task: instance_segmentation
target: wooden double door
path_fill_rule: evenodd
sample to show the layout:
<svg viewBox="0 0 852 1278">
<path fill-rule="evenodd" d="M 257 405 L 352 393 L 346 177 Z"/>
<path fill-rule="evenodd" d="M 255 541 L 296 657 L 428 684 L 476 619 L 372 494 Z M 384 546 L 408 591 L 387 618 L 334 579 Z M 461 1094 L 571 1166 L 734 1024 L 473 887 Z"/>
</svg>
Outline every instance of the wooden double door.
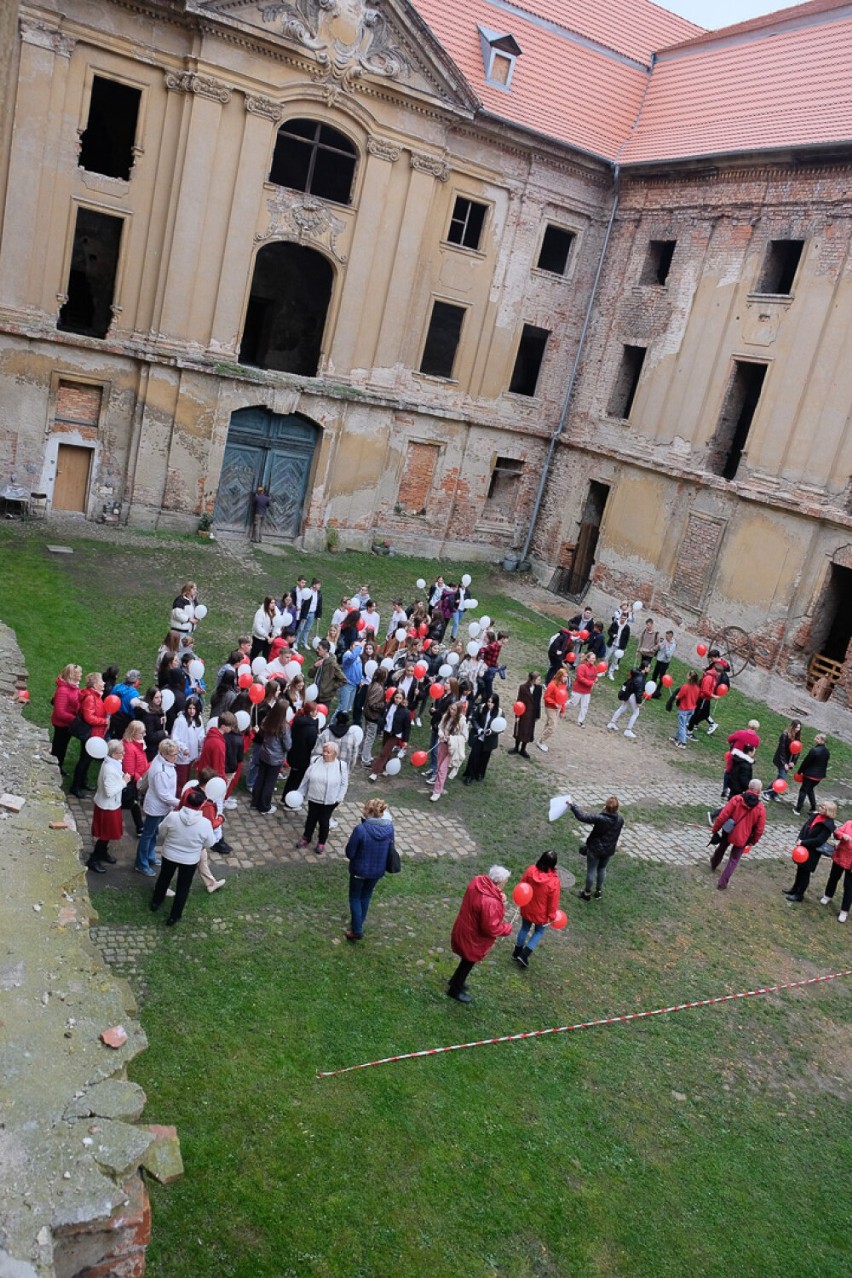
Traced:
<svg viewBox="0 0 852 1278">
<path fill-rule="evenodd" d="M 232 413 L 213 521 L 223 531 L 245 531 L 251 526 L 254 492 L 262 485 L 272 499 L 264 526 L 264 535 L 286 539 L 298 536 L 301 530 L 304 508 L 319 428 L 307 419 L 295 414 L 286 415 L 276 414 L 264 408 L 245 408 Z"/>
</svg>

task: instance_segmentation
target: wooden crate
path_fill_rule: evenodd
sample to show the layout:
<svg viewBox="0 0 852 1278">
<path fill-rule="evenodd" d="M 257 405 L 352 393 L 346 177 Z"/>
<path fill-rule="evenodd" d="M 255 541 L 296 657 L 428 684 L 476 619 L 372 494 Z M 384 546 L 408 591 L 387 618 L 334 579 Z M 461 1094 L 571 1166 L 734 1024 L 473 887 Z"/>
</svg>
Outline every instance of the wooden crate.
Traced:
<svg viewBox="0 0 852 1278">
<path fill-rule="evenodd" d="M 832 660 L 820 654 L 813 654 L 809 662 L 806 680 L 806 687 L 810 691 L 818 680 L 823 677 L 827 677 L 833 686 L 838 683 L 843 671 L 843 663 Z"/>
</svg>

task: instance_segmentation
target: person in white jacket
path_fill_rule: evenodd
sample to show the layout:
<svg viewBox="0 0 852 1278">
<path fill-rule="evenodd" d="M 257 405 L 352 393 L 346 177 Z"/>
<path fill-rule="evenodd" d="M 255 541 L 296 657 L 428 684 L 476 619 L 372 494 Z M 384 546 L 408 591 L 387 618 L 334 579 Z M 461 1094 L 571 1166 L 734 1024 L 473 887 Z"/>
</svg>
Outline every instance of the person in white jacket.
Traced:
<svg viewBox="0 0 852 1278">
<path fill-rule="evenodd" d="M 130 778 L 123 770 L 124 743 L 118 739 L 108 742 L 107 753 L 100 768 L 94 802 L 92 833 L 95 842 L 86 867 L 98 873 L 106 873 L 106 863 L 115 864 L 116 860 L 109 852 L 109 842 L 121 838 L 123 833 L 121 803 L 122 791 Z"/>
<path fill-rule="evenodd" d="M 156 873 L 156 842 L 158 830 L 164 817 L 178 805 L 176 767 L 178 747 L 174 740 L 168 738 L 159 743 L 158 752 L 143 779 L 147 779 L 142 808 L 145 818 L 137 850 L 134 870 L 153 878 Z"/>
<path fill-rule="evenodd" d="M 177 887 L 170 914 L 166 921 L 167 927 L 176 924 L 181 918 L 193 878 L 203 850 L 211 848 L 215 840 L 212 824 L 201 812 L 206 797 L 199 787 L 187 794 L 185 806 L 171 812 L 164 818 L 160 827 L 163 833 L 162 864 L 150 905 L 151 911 L 156 911 L 162 903 L 175 872 L 178 876 Z"/>
<path fill-rule="evenodd" d="M 309 845 L 318 826 L 318 841 L 315 848 L 317 855 L 324 852 L 334 808 L 346 797 L 349 779 L 349 769 L 346 763 L 340 760 L 338 746 L 329 740 L 323 747 L 321 757 L 312 762 L 306 772 L 298 789 L 308 803 L 308 811 L 303 835 L 296 847 L 303 848 Z"/>
</svg>

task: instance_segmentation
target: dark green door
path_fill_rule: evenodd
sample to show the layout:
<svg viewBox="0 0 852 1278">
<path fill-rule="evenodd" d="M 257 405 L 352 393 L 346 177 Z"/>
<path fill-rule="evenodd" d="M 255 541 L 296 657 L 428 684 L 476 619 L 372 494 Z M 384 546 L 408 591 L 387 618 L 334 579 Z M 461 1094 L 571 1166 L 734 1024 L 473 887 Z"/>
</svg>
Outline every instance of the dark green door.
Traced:
<svg viewBox="0 0 852 1278">
<path fill-rule="evenodd" d="M 305 418 L 295 415 L 280 415 L 263 408 L 244 408 L 232 414 L 221 474 L 214 520 L 216 526 L 224 531 L 246 531 L 251 523 L 252 495 L 258 486 L 264 486 L 272 498 L 264 534 L 292 539 L 300 534 L 306 494 L 319 428 Z"/>
</svg>

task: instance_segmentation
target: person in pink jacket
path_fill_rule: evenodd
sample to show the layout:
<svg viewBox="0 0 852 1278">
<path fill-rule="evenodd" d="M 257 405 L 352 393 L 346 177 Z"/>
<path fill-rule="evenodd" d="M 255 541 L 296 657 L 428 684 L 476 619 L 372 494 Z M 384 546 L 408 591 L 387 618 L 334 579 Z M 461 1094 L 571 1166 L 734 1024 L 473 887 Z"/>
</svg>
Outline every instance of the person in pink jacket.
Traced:
<svg viewBox="0 0 852 1278">
<path fill-rule="evenodd" d="M 529 959 L 543 937 L 545 927 L 552 922 L 559 907 L 560 883 L 556 870 L 557 854 L 553 851 L 547 851 L 541 855 L 535 864 L 529 866 L 520 881 L 529 885 L 533 894 L 528 904 L 521 907 L 522 922 L 516 941 L 512 956 L 523 968 L 529 967 Z"/>
<path fill-rule="evenodd" d="M 71 736 L 70 728 L 79 711 L 80 699 L 79 683 L 82 677 L 82 667 L 72 663 L 65 667 L 55 681 L 56 687 L 52 703 L 51 724 L 55 728 L 50 752 L 56 759 L 61 775 L 67 775 L 63 765 Z"/>
<path fill-rule="evenodd" d="M 462 1003 L 470 1003 L 471 999 L 466 987 L 466 979 L 473 967 L 487 955 L 497 938 L 511 933 L 511 925 L 504 921 L 506 898 L 501 886 L 510 878 L 510 871 L 504 867 L 496 865 L 491 867 L 487 875 L 478 875 L 469 883 L 452 931 L 451 946 L 460 961 L 448 984 L 448 996 Z"/>
<path fill-rule="evenodd" d="M 852 909 L 852 821 L 847 821 L 834 831 L 834 837 L 838 842 L 832 857 L 832 863 L 824 894 L 820 903 L 825 906 L 831 902 L 840 879 L 843 878 L 843 892 L 840 911 L 838 915 L 838 922 L 846 923 L 850 909 Z"/>
</svg>

